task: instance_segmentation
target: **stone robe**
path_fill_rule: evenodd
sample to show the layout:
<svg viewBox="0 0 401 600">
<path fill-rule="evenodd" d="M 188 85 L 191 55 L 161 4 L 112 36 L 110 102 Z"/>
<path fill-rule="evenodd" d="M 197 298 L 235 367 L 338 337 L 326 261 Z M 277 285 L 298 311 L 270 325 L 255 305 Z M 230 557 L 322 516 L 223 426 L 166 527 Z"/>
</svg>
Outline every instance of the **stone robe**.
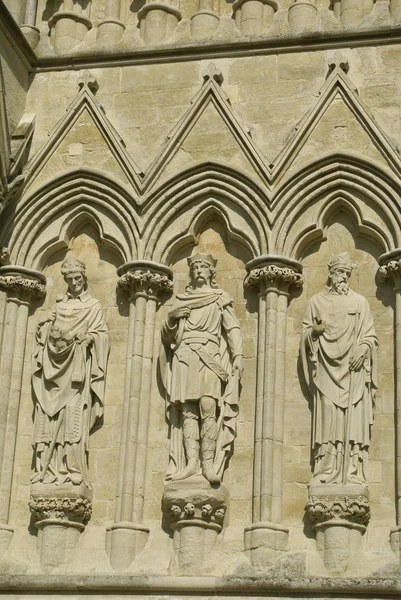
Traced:
<svg viewBox="0 0 401 600">
<path fill-rule="evenodd" d="M 170 327 L 167 320 L 162 329 L 163 346 L 160 361 L 163 381 L 167 391 L 167 414 L 171 427 L 170 463 L 167 476 L 180 471 L 185 465 L 185 458 L 182 435 L 182 419 L 180 408 L 186 401 L 199 401 L 202 396 L 208 396 L 215 399 L 218 407 L 217 421 L 218 433 L 214 465 L 216 473 L 221 476 L 232 449 L 233 442 L 236 436 L 236 419 L 239 407 L 239 384 L 238 377 L 231 374 L 232 369 L 231 364 L 234 357 L 243 354 L 240 324 L 234 312 L 230 296 L 220 288 L 204 292 L 188 289 L 184 295 L 177 295 L 175 307 L 188 307 L 191 311 L 189 318 L 180 320 Z"/>
<path fill-rule="evenodd" d="M 32 383 L 35 403 L 33 440 L 35 473 L 32 478 L 33 482 L 39 481 L 44 473 L 43 482 L 61 484 L 67 482 L 78 484 L 82 483 L 90 487 L 87 469 L 87 456 L 89 432 L 97 420 L 103 413 L 103 407 L 106 369 L 109 350 L 109 338 L 100 302 L 85 291 L 76 299 L 68 294 L 57 299 L 56 306 L 50 322 L 41 327 L 37 334 L 37 344 L 33 356 Z M 86 334 L 92 335 L 94 341 L 85 349 L 76 339 Z"/>
<path fill-rule="evenodd" d="M 308 304 L 303 324 L 301 351 L 305 376 L 314 398 L 313 414 L 312 447 L 314 458 L 314 472 L 313 481 L 323 483 L 332 483 L 341 484 L 344 459 L 344 449 L 347 427 L 347 419 L 351 418 L 350 429 L 350 463 L 346 482 L 365 484 L 367 476 L 367 463 L 370 440 L 370 430 L 373 420 L 373 404 L 376 385 L 376 353 L 378 342 L 369 305 L 365 298 L 351 290 L 345 295 L 337 294 L 327 286 L 323 291 L 312 297 Z M 354 346 L 355 336 L 357 352 L 364 344 L 370 349 L 361 368 L 352 374 L 352 385 L 349 365 Z M 315 340 L 312 336 L 312 328 L 317 316 L 327 323 L 325 332 Z M 355 335 L 355 323 L 358 329 Z M 351 403 L 350 415 L 348 408 Z"/>
</svg>

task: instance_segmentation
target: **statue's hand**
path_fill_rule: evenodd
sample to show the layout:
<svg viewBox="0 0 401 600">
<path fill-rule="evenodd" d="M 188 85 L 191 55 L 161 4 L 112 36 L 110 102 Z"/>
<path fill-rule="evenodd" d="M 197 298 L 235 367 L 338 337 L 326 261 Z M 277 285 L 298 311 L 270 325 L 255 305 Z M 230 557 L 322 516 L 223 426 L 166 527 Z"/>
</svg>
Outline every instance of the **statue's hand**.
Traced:
<svg viewBox="0 0 401 600">
<path fill-rule="evenodd" d="M 352 355 L 351 354 L 350 361 L 350 370 L 352 371 L 356 371 L 360 369 L 362 367 L 363 363 L 369 352 L 369 347 L 366 345 L 361 345 L 357 350 L 354 356 Z"/>
<path fill-rule="evenodd" d="M 171 322 L 184 318 L 189 318 L 190 314 L 190 308 L 188 307 L 182 306 L 184 307 L 178 307 L 169 312 L 168 316 L 168 320 Z"/>
<path fill-rule="evenodd" d="M 326 329 L 326 322 L 319 317 L 315 317 L 314 323 L 312 327 L 312 337 L 316 339 L 324 333 Z"/>
<path fill-rule="evenodd" d="M 243 357 L 242 355 L 238 355 L 234 358 L 233 362 L 232 371 L 232 375 L 234 375 L 236 370 L 238 372 L 239 378 L 240 379 L 241 379 L 243 374 L 244 368 L 244 362 Z"/>
<path fill-rule="evenodd" d="M 52 316 L 47 315 L 49 316 L 44 317 L 38 321 L 37 328 L 39 329 L 44 325 L 47 323 L 52 321 Z"/>
<path fill-rule="evenodd" d="M 93 336 L 90 334 L 86 334 L 81 338 L 80 338 L 77 340 L 80 345 L 84 348 L 85 348 L 92 344 L 94 340 Z"/>
</svg>

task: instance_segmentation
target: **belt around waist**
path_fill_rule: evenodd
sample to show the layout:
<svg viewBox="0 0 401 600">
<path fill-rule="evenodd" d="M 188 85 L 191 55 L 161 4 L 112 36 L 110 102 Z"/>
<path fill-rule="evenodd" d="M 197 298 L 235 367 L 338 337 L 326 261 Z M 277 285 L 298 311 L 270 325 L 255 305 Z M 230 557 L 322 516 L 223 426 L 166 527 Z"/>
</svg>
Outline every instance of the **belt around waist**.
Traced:
<svg viewBox="0 0 401 600">
<path fill-rule="evenodd" d="M 221 344 L 220 343 L 217 337 L 212 336 L 202 335 L 184 335 L 182 340 L 183 342 L 188 344 L 192 343 L 205 344 L 210 341 L 211 342 L 217 345 Z"/>
</svg>

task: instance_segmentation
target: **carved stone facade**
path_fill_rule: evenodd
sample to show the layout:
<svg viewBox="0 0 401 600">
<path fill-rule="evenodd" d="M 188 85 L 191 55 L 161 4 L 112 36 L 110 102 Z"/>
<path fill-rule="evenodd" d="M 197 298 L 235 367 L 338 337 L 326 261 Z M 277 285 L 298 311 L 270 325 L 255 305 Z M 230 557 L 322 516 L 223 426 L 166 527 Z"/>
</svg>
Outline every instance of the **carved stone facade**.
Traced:
<svg viewBox="0 0 401 600">
<path fill-rule="evenodd" d="M 0 598 L 19 600 L 33 596 L 103 598 L 226 598 L 315 597 L 380 598 L 399 595 L 401 548 L 401 0 L 237 0 L 228 3 L 215 0 L 0 0 Z"/>
</svg>

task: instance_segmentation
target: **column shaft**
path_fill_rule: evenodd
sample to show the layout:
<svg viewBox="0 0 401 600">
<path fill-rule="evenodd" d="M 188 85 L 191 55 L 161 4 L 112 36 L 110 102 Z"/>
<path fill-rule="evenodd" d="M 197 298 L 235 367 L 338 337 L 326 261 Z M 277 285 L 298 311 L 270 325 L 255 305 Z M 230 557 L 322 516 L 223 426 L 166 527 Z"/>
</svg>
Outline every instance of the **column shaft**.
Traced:
<svg viewBox="0 0 401 600">
<path fill-rule="evenodd" d="M 265 256 L 252 261 L 247 265 L 248 275 L 245 281 L 245 286 L 256 286 L 260 289 L 259 306 L 257 376 L 255 423 L 255 447 L 253 479 L 253 523 L 245 529 L 245 549 L 249 551 L 252 564 L 259 565 L 270 561 L 286 548 L 289 530 L 280 524 L 282 519 L 283 485 L 282 480 L 283 464 L 284 411 L 285 389 L 286 326 L 288 293 L 288 287 L 293 284 L 298 285 L 302 283 L 300 264 L 284 257 L 272 256 Z"/>
<path fill-rule="evenodd" d="M 23 23 L 24 25 L 28 25 L 35 26 L 36 21 L 37 7 L 37 0 L 26 0 Z"/>
</svg>

